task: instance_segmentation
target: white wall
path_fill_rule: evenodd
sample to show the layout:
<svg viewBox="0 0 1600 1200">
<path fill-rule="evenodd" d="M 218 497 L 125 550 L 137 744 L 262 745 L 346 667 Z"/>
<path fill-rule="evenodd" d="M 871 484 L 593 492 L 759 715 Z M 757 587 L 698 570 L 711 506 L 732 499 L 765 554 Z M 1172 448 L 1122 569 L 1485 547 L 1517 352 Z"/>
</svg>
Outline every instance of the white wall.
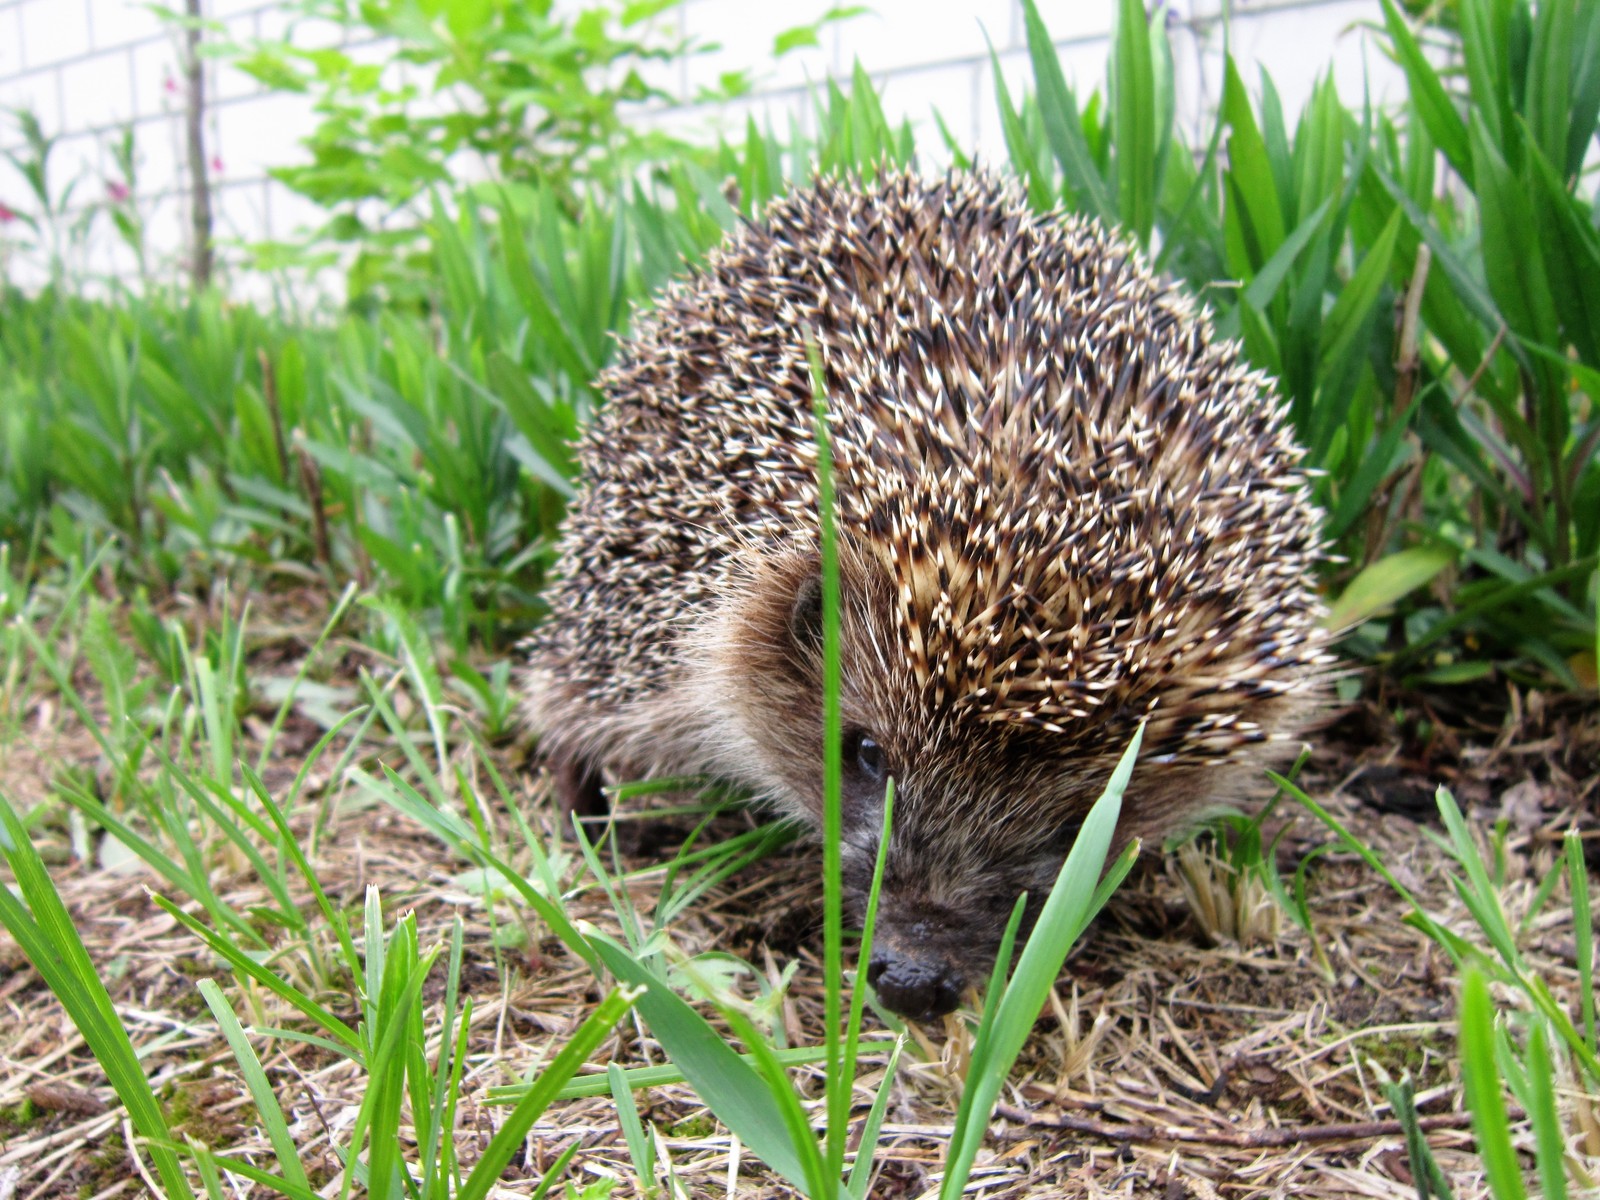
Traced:
<svg viewBox="0 0 1600 1200">
<path fill-rule="evenodd" d="M 1030 77 L 1019 0 L 874 0 L 871 14 L 826 29 L 822 46 L 771 59 L 773 34 L 824 12 L 835 0 L 692 0 L 662 18 L 697 40 L 721 44 L 717 53 L 662 66 L 651 80 L 675 99 L 645 119 L 683 128 L 740 130 L 750 112 L 784 129 L 792 110 L 807 120 L 806 85 L 832 74 L 844 78 L 858 59 L 882 87 L 891 118 L 908 117 L 921 127 L 923 146 L 938 146 L 931 113 L 936 105 L 956 137 L 992 159 L 1005 158 L 984 32 L 992 40 L 1014 96 Z M 138 196 L 154 257 L 170 278 L 182 252 L 186 218 L 181 82 L 177 36 L 138 0 L 0 0 L 0 151 L 19 149 L 15 126 L 5 110 L 27 106 L 38 114 L 47 132 L 62 135 L 50 169 L 57 189 L 76 179 L 73 203 L 77 209 L 103 201 L 114 169 L 107 144 L 131 122 L 140 156 Z M 268 167 L 296 162 L 314 121 L 305 99 L 269 94 L 238 70 L 212 61 L 208 66 L 210 110 L 206 124 L 219 238 L 225 243 L 288 237 L 318 221 L 319 210 L 266 176 Z M 1396 73 L 1359 27 L 1380 17 L 1376 0 L 1234 0 L 1230 46 L 1247 83 L 1254 85 L 1257 63 L 1271 72 L 1291 120 L 1319 75 L 1331 65 L 1345 100 L 1357 103 L 1367 85 L 1377 101 L 1404 94 Z M 1222 37 L 1216 17 L 1222 0 L 1172 0 L 1172 33 L 1182 119 L 1195 123 L 1219 93 Z M 1065 70 L 1082 94 L 1102 85 L 1113 0 L 1039 0 L 1041 11 L 1061 49 Z M 235 42 L 282 35 L 293 15 L 292 6 L 258 0 L 206 0 L 206 13 Z M 133 258 L 102 217 L 93 224 L 81 268 L 96 278 L 133 276 Z M 756 94 L 722 111 L 692 104 L 691 98 L 723 70 L 756 68 Z M 19 225 L 0 222 L 0 265 L 9 277 L 27 285 L 45 277 L 42 259 L 17 252 Z M 0 205 L 27 212 L 35 207 L 14 167 L 0 158 Z M 301 24 L 299 42 L 324 45 L 338 31 Z"/>
</svg>

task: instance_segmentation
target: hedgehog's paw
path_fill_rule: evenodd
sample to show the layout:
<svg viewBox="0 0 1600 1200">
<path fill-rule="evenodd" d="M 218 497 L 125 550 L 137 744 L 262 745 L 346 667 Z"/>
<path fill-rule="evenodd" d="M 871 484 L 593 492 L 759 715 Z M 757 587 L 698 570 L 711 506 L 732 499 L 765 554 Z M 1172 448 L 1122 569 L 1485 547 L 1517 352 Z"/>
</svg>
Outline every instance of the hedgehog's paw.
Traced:
<svg viewBox="0 0 1600 1200">
<path fill-rule="evenodd" d="M 584 818 L 606 817 L 609 812 L 609 802 L 604 792 L 601 772 L 597 766 L 582 757 L 563 755 L 552 759 L 549 763 L 553 781 L 553 792 L 563 819 L 563 826 L 569 825 L 573 816 Z"/>
</svg>

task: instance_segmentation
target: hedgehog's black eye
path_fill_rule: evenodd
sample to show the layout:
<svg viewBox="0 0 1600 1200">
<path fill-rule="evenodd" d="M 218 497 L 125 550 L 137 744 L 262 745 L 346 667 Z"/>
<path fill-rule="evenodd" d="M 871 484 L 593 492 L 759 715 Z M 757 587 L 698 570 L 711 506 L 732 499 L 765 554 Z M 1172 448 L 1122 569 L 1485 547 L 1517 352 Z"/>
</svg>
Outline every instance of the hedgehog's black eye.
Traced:
<svg viewBox="0 0 1600 1200">
<path fill-rule="evenodd" d="M 855 740 L 854 761 L 858 770 L 873 781 L 882 781 L 886 773 L 886 763 L 882 749 L 869 735 L 861 734 Z"/>
</svg>

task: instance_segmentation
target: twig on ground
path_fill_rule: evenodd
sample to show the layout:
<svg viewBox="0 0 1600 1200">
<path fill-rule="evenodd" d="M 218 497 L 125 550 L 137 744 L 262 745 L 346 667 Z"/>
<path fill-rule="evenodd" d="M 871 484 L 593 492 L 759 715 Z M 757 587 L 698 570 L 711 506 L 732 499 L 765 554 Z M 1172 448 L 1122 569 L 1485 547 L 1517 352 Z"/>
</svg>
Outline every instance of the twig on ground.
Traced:
<svg viewBox="0 0 1600 1200">
<path fill-rule="evenodd" d="M 1396 1119 L 1312 1125 L 1270 1127 L 1248 1130 L 1209 1130 L 1182 1126 L 1139 1124 L 1116 1124 L 1094 1119 L 1064 1115 L 1050 1117 L 1002 1102 L 994 1107 L 996 1115 L 1025 1126 L 1075 1132 L 1116 1142 L 1171 1142 L 1220 1145 L 1249 1149 L 1272 1148 L 1308 1143 L 1350 1140 L 1368 1140 L 1405 1134 L 1401 1122 Z M 1471 1118 L 1469 1113 L 1452 1113 L 1420 1118 L 1418 1124 L 1423 1132 L 1470 1127 Z M 1509 1114 L 1514 1121 L 1523 1115 L 1514 1109 Z"/>
</svg>

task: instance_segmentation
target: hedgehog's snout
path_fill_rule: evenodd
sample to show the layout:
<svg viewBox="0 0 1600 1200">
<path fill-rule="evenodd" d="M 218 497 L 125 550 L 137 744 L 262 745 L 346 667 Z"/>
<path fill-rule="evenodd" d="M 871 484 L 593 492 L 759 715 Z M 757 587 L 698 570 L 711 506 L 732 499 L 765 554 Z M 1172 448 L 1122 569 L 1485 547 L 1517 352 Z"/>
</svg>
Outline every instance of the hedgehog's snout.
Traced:
<svg viewBox="0 0 1600 1200">
<path fill-rule="evenodd" d="M 937 955 L 904 951 L 881 943 L 872 948 L 866 977 L 886 1007 L 909 1020 L 927 1020 L 936 1018 L 956 1009 L 964 984 L 960 972 Z"/>
</svg>

